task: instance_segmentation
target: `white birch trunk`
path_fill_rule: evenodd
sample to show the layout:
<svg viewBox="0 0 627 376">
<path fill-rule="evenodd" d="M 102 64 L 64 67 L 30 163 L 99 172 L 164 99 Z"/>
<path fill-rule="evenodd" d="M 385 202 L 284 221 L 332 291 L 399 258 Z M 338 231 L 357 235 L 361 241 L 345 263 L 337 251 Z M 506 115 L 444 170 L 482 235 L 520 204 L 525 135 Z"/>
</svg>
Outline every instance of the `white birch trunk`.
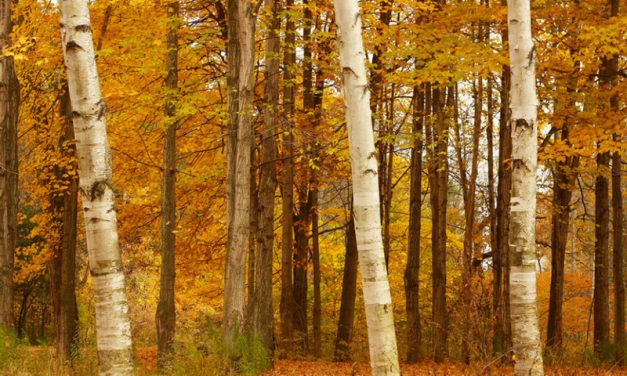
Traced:
<svg viewBox="0 0 627 376">
<path fill-rule="evenodd" d="M 111 156 L 107 141 L 105 118 L 105 105 L 101 95 L 93 45 L 89 13 L 87 0 L 62 0 L 60 4 L 61 10 L 61 32 L 72 110 L 72 116 L 77 143 L 76 147 L 79 167 L 80 189 L 83 207 L 86 236 L 96 313 L 96 323 L 97 343 L 100 375 L 129 375 L 133 373 L 131 330 L 128 311 L 123 270 L 118 242 L 116 215 L 112 185 Z"/>
<path fill-rule="evenodd" d="M 345 102 L 351 161 L 353 188 L 355 226 L 367 321 L 371 365 L 373 375 L 400 375 L 392 308 L 392 303 L 385 261 L 381 230 L 377 165 L 372 125 L 365 59 L 361 31 L 362 24 L 357 0 L 334 0 L 338 31 L 338 43 L 343 82 L 343 93 Z"/>
<path fill-rule="evenodd" d="M 543 363 L 536 305 L 535 213 L 536 209 L 537 121 L 537 99 L 535 83 L 534 49 L 531 33 L 530 0 L 510 0 L 508 4 L 508 21 L 511 76 L 510 99 L 512 130 L 512 183 L 510 233 L 510 291 L 512 330 L 512 335 L 515 358 L 515 375 L 543 375 Z"/>
</svg>

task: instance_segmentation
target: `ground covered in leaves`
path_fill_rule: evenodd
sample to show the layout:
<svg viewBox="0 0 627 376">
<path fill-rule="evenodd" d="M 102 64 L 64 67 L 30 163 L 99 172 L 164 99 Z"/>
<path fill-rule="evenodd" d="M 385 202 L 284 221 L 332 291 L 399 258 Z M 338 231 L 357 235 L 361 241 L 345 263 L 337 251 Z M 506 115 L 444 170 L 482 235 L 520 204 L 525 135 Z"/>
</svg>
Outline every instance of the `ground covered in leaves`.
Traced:
<svg viewBox="0 0 627 376">
<path fill-rule="evenodd" d="M 363 363 L 342 363 L 319 361 L 276 361 L 273 370 L 263 375 L 290 375 L 311 376 L 370 375 L 370 367 Z M 507 367 L 493 367 L 483 364 L 478 364 L 469 366 L 461 364 L 451 363 L 438 364 L 430 362 L 424 362 L 414 365 L 402 364 L 402 375 L 438 376 L 451 375 L 513 375 L 513 368 Z M 547 367 L 546 375 L 562 376 L 597 375 L 627 375 L 627 370 L 559 367 Z"/>
</svg>

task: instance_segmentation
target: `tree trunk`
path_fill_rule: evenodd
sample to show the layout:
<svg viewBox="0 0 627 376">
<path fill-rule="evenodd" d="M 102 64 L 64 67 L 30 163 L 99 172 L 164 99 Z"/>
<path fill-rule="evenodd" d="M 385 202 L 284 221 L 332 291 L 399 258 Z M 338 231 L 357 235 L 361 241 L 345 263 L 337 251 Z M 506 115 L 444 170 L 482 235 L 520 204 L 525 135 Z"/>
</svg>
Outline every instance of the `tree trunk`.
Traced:
<svg viewBox="0 0 627 376">
<path fill-rule="evenodd" d="M 609 185 L 607 174 L 609 170 L 609 162 L 610 156 L 608 152 L 597 154 L 597 162 L 598 170 L 595 185 L 595 249 L 594 282 L 594 343 L 595 353 L 600 355 L 602 351 L 609 343 L 609 260 L 609 192 L 608 194 Z"/>
<path fill-rule="evenodd" d="M 410 176 L 410 206 L 408 236 L 407 264 L 404 276 L 407 320 L 407 335 L 408 341 L 407 360 L 408 364 L 420 362 L 421 328 L 419 306 L 419 291 L 420 249 L 422 193 L 422 167 L 423 127 L 425 112 L 425 99 L 424 86 L 416 86 L 414 90 L 413 135 L 413 145 L 411 157 Z"/>
<path fill-rule="evenodd" d="M 313 341 L 314 341 L 313 348 L 314 356 L 318 358 L 321 356 L 321 300 L 321 282 L 320 259 L 318 212 L 318 192 L 317 188 L 312 188 L 312 195 L 313 199 L 312 206 L 312 222 L 311 227 L 312 235 L 312 253 L 313 273 L 314 303 L 312 315 L 312 319 Z M 313 170 L 312 174 L 316 174 Z"/>
<path fill-rule="evenodd" d="M 435 362 L 443 362 L 448 355 L 447 342 L 446 276 L 446 216 L 447 200 L 448 166 L 447 160 L 448 130 L 443 110 L 444 104 L 444 91 L 435 86 L 432 91 L 432 112 L 435 116 L 435 124 L 431 127 L 432 145 L 430 173 L 432 220 L 432 289 L 433 353 Z"/>
<path fill-rule="evenodd" d="M 116 215 L 112 185 L 111 156 L 107 141 L 105 118 L 105 105 L 100 90 L 92 38 L 88 6 L 86 0 L 63 0 L 60 2 L 62 42 L 68 79 L 68 84 L 72 106 L 72 119 L 77 140 L 77 152 L 86 237 L 96 310 L 96 327 L 99 370 L 100 375 L 130 375 L 133 371 L 131 331 L 126 295 L 123 269 L 118 242 Z"/>
<path fill-rule="evenodd" d="M 233 222 L 235 203 L 235 191 L 236 187 L 235 178 L 237 151 L 237 140 L 239 109 L 239 71 L 241 55 L 237 36 L 238 28 L 238 4 L 239 0 L 228 0 L 227 19 L 227 85 L 227 99 L 228 113 L 227 136 L 227 211 L 226 215 L 227 223 L 227 249 L 231 249 L 233 230 Z"/>
<path fill-rule="evenodd" d="M 572 156 L 556 163 L 554 174 L 553 203 L 551 245 L 551 281 L 548 324 L 547 329 L 547 346 L 555 350 L 561 350 L 563 339 L 562 309 L 564 286 L 564 266 L 570 218 L 570 203 L 572 196 L 573 186 L 576 176 L 573 170 L 578 162 L 578 157 Z M 568 142 L 569 136 L 568 124 L 562 124 L 561 139 Z"/>
<path fill-rule="evenodd" d="M 260 214 L 259 210 L 257 178 L 257 159 L 256 152 L 257 152 L 255 136 L 253 135 L 250 150 L 251 154 L 250 175 L 250 208 L 249 213 L 250 217 L 249 228 L 247 270 L 247 307 L 246 316 L 252 319 L 247 320 L 247 330 L 251 330 L 254 323 L 252 317 L 255 304 L 255 279 L 257 256 L 257 236 L 259 229 L 259 218 Z"/>
<path fill-rule="evenodd" d="M 334 5 L 338 28 L 338 43 L 343 83 L 343 94 L 346 107 L 346 116 L 350 147 L 356 238 L 360 262 L 367 322 L 370 353 L 370 361 L 373 375 L 400 375 L 395 335 L 392 304 L 382 241 L 376 155 L 374 144 L 365 61 L 366 57 L 361 36 L 362 26 L 358 2 L 352 1 L 335 1 Z"/>
<path fill-rule="evenodd" d="M 176 106 L 178 94 L 178 48 L 179 6 L 178 0 L 171 2 L 167 5 L 168 25 L 167 39 L 166 80 L 165 124 L 162 190 L 161 241 L 161 267 L 159 300 L 156 313 L 156 322 L 158 349 L 158 365 L 162 369 L 168 365 L 172 354 L 175 335 L 176 314 L 175 305 L 175 257 L 176 203 L 176 131 L 178 127 L 177 110 Z"/>
<path fill-rule="evenodd" d="M 495 203 L 494 178 L 494 119 L 493 121 L 494 113 L 493 106 L 492 77 L 489 77 L 487 81 L 487 87 L 486 91 L 487 99 L 487 124 L 486 128 L 487 150 L 488 194 L 487 198 L 488 202 L 488 212 L 490 220 L 489 226 L 490 240 L 490 249 L 492 252 L 492 262 L 494 267 L 496 258 L 498 253 L 496 243 L 496 233 L 497 221 Z"/>
<path fill-rule="evenodd" d="M 614 335 L 615 355 L 615 360 L 619 366 L 624 366 L 625 330 L 625 297 L 624 272 L 624 238 L 626 233 L 623 226 L 624 222 L 623 201 L 623 196 L 621 190 L 621 179 L 622 167 L 621 154 L 615 151 L 612 156 L 612 200 L 613 222 L 613 255 L 615 307 L 615 331 Z M 616 82 L 618 71 L 618 56 L 614 54 L 611 58 L 603 60 L 605 84 L 608 89 L 612 90 L 616 86 Z M 619 113 L 620 109 L 619 100 L 619 94 L 615 92 L 610 98 L 609 103 L 610 113 Z M 618 16 L 620 0 L 609 0 L 610 18 Z M 613 137 L 614 142 L 621 144 L 623 138 L 618 134 L 614 134 Z"/>
<path fill-rule="evenodd" d="M 284 90 L 283 94 L 285 123 L 283 138 L 281 189 L 282 197 L 282 247 L 281 270 L 281 296 L 280 305 L 281 331 L 283 339 L 287 342 L 292 341 L 294 325 L 293 267 L 294 244 L 293 225 L 293 187 L 294 183 L 293 164 L 293 146 L 294 142 L 293 127 L 293 121 L 295 102 L 295 93 L 293 84 L 295 63 L 295 36 L 294 32 L 295 26 L 292 17 L 288 16 L 286 24 L 285 50 L 283 76 Z M 294 0 L 286 0 L 286 11 L 292 11 Z"/>
<path fill-rule="evenodd" d="M 298 213 L 294 221 L 295 247 L 293 270 L 294 295 L 294 340 L 298 343 L 301 350 L 308 350 L 308 321 L 307 317 L 308 299 L 308 280 L 309 240 L 308 231 L 311 225 L 312 192 L 307 189 L 307 192 L 299 191 L 299 198 Z"/>
<path fill-rule="evenodd" d="M 254 5 L 248 0 L 238 0 L 237 9 L 237 34 L 240 57 L 239 73 L 237 146 L 235 168 L 235 197 L 232 227 L 231 246 L 228 250 L 225 269 L 224 311 L 223 329 L 227 354 L 233 359 L 238 357 L 236 345 L 237 340 L 244 332 L 246 325 L 246 258 L 249 245 L 250 219 L 250 200 L 251 178 L 250 174 L 251 158 L 253 102 L 254 91 L 255 35 L 255 24 Z"/>
<path fill-rule="evenodd" d="M 66 89 L 60 100 L 61 116 L 65 118 L 64 133 L 60 139 L 60 148 L 63 155 L 71 160 L 70 165 L 56 168 L 58 180 L 65 181 L 69 175 L 68 190 L 61 196 L 57 195 L 51 198 L 53 214 L 60 237 L 55 246 L 54 257 L 51 261 L 50 272 L 50 281 L 55 327 L 55 346 L 57 355 L 65 364 L 70 365 L 72 360 L 72 355 L 78 335 L 78 315 L 75 291 L 77 218 L 78 177 L 69 171 L 76 172 L 77 167 L 75 161 L 74 132 L 72 126 L 69 94 Z"/>
<path fill-rule="evenodd" d="M 465 165 L 466 161 L 462 160 L 461 145 L 458 149 L 458 157 L 462 179 L 467 184 L 463 184 L 462 189 L 465 193 L 464 196 L 464 210 L 465 222 L 463 246 L 464 246 L 464 266 L 462 278 L 462 299 L 466 312 L 472 312 L 473 310 L 471 306 L 473 297 L 472 282 L 472 264 L 474 256 L 475 218 L 475 203 L 476 183 L 478 172 L 479 142 L 480 141 L 483 97 L 483 83 L 479 77 L 473 85 L 474 109 L 474 119 L 472 141 L 471 171 L 468 180 L 466 177 L 466 169 Z M 468 336 L 462 340 L 462 359 L 466 364 L 470 364 L 470 348 L 469 339 L 473 323 L 470 320 L 471 316 L 466 315 L 464 320 L 465 330 Z"/>
<path fill-rule="evenodd" d="M 528 0 L 512 0 L 508 5 L 509 52 L 511 72 L 510 105 L 512 120 L 512 191 L 510 203 L 510 224 L 509 243 L 511 247 L 510 272 L 510 290 L 513 348 L 516 357 L 515 366 L 515 375 L 544 375 L 536 303 L 536 264 L 535 239 L 536 183 L 535 177 L 537 162 L 537 99 L 535 83 L 535 71 L 533 43 L 531 32 L 530 4 Z"/>
<path fill-rule="evenodd" d="M 13 305 L 14 292 L 13 287 L 13 277 L 14 255 L 16 245 L 18 192 L 17 127 L 20 92 L 19 83 L 16 76 L 12 56 L 5 56 L 0 58 L 0 208 L 1 212 L 0 219 L 0 327 L 9 328 L 14 328 Z M 11 21 L 11 7 L 13 2 L 9 0 L 3 0 L 0 9 L 0 49 L 6 48 L 10 45 Z"/>
<path fill-rule="evenodd" d="M 277 185 L 276 164 L 277 155 L 276 130 L 278 126 L 279 68 L 279 60 L 280 44 L 279 35 L 281 20 L 279 15 L 280 9 L 280 3 L 276 0 L 266 0 L 265 6 L 271 18 L 270 23 L 269 35 L 266 46 L 266 70 L 264 86 L 265 107 L 264 112 L 264 130 L 262 136 L 262 159 L 260 171 L 261 177 L 259 191 L 259 213 L 257 243 L 258 254 L 253 312 L 253 325 L 254 335 L 260 338 L 270 355 L 274 349 L 272 289 L 272 268 L 274 237 L 274 223 L 275 193 Z"/>
<path fill-rule="evenodd" d="M 352 338 L 354 323 L 354 319 L 356 292 L 358 254 L 355 233 L 355 225 L 353 216 L 352 203 L 351 208 L 349 221 L 346 225 L 346 245 L 345 260 L 343 272 L 342 290 L 338 326 L 334 354 L 334 360 L 344 362 L 351 360 L 350 345 Z"/>
<path fill-rule="evenodd" d="M 625 234 L 623 227 L 623 198 L 621 190 L 621 157 L 619 152 L 614 152 L 612 158 L 612 196 L 613 218 L 613 256 L 614 278 L 615 300 L 615 325 L 614 342 L 616 351 L 615 356 L 615 360 L 617 364 L 622 366 L 624 362 L 625 332 L 625 299 L 624 270 L 624 255 L 623 242 Z M 615 135 L 614 141 L 620 142 L 619 138 Z"/>
<path fill-rule="evenodd" d="M 322 317 L 321 296 L 321 278 L 319 237 L 318 190 L 318 173 L 319 167 L 312 166 L 310 173 L 310 183 L 312 198 L 312 252 L 313 274 L 314 300 L 313 315 L 314 356 L 320 357 L 322 349 L 321 326 Z M 314 94 L 314 119 L 312 123 L 314 127 L 314 135 L 317 135 L 317 129 L 320 124 L 322 117 L 322 110 L 324 87 L 324 77 L 319 69 L 316 74 L 316 90 Z M 314 166 L 320 163 L 318 152 L 320 146 L 318 142 L 314 142 L 312 153 L 312 160 Z"/>
<path fill-rule="evenodd" d="M 509 66 L 503 66 L 501 77 L 499 136 L 498 176 L 497 189 L 496 228 L 496 247 L 493 253 L 493 278 L 494 284 L 493 289 L 493 309 L 495 317 L 493 345 L 493 355 L 503 354 L 511 348 L 511 324 L 509 298 L 509 224 L 510 220 L 509 209 L 510 204 L 512 179 L 511 160 L 512 146 L 509 101 L 510 79 L 510 71 Z M 505 38 L 508 33 L 504 33 Z"/>
</svg>

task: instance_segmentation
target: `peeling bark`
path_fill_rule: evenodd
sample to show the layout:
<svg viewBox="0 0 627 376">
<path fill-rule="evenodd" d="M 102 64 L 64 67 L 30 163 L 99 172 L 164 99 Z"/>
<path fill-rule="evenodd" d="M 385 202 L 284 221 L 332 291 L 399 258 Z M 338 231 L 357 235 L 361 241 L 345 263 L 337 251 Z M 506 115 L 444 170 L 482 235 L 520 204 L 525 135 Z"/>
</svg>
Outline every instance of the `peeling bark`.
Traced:
<svg viewBox="0 0 627 376">
<path fill-rule="evenodd" d="M 72 105 L 72 117 L 77 143 L 76 147 L 78 160 L 80 184 L 80 194 L 82 198 L 90 270 L 92 278 L 94 300 L 96 304 L 96 327 L 99 368 L 100 375 L 131 375 L 133 370 L 131 330 L 125 288 L 123 268 L 118 241 L 116 214 L 114 199 L 115 194 L 111 187 L 111 156 L 107 141 L 105 118 L 106 108 L 101 95 L 91 32 L 88 4 L 86 0 L 62 0 L 60 4 L 61 10 L 61 30 L 70 97 Z"/>
<path fill-rule="evenodd" d="M 511 72 L 510 103 L 512 125 L 512 189 L 510 203 L 510 224 L 509 235 L 510 259 L 510 296 L 513 346 L 515 357 L 515 375 L 544 375 L 536 302 L 536 265 L 535 240 L 536 184 L 537 148 L 537 99 L 535 83 L 535 69 L 531 31 L 530 5 L 528 0 L 513 0 L 508 3 L 509 51 Z"/>
<path fill-rule="evenodd" d="M 338 0 L 334 3 L 338 33 L 338 45 L 342 70 L 342 87 L 345 104 L 351 162 L 356 236 L 362 279 L 367 322 L 371 365 L 373 375 L 400 375 L 394 327 L 392 304 L 382 241 L 377 165 L 371 114 L 365 62 L 366 57 L 361 36 L 362 25 L 358 2 L 354 0 Z"/>
</svg>

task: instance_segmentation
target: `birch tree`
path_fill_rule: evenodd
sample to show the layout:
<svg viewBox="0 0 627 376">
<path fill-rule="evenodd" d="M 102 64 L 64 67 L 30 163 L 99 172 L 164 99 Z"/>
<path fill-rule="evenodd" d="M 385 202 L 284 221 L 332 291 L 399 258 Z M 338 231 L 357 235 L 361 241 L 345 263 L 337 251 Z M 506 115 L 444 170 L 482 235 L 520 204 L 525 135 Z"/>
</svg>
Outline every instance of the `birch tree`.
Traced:
<svg viewBox="0 0 627 376">
<path fill-rule="evenodd" d="M 13 279 L 14 253 L 16 245 L 18 164 L 17 159 L 17 127 L 19 100 L 19 84 L 15 73 L 13 60 L 13 56 L 1 56 L 0 61 L 0 327 L 13 327 Z M 1 0 L 0 7 L 0 51 L 8 46 L 10 41 L 11 23 L 11 10 L 12 0 Z"/>
<path fill-rule="evenodd" d="M 530 0 L 511 0 L 508 5 L 508 19 L 509 49 L 511 73 L 510 102 L 512 129 L 512 191 L 510 203 L 510 231 L 509 235 L 510 253 L 510 291 L 513 347 L 515 356 L 515 375 L 543 375 L 543 364 L 536 304 L 535 212 L 536 208 L 536 195 L 537 135 L 537 99 L 535 83 L 534 49 L 531 33 Z"/>
<path fill-rule="evenodd" d="M 100 375 L 130 375 L 133 371 L 131 329 L 128 314 L 128 306 L 125 291 L 125 282 L 118 241 L 116 214 L 112 184 L 111 156 L 107 140 L 105 116 L 106 108 L 100 92 L 87 0 L 62 0 L 60 4 L 61 12 L 61 33 L 72 111 L 72 119 L 75 132 L 80 184 L 90 270 L 92 281 L 96 313 L 96 331 Z"/>
<path fill-rule="evenodd" d="M 363 48 L 360 12 L 357 0 L 336 0 L 334 4 L 338 31 L 338 44 L 343 84 L 343 95 L 346 107 L 346 116 L 351 162 L 356 238 L 361 272 L 368 331 L 371 367 L 373 375 L 400 375 L 392 309 L 392 304 L 382 241 L 376 154 L 374 144 L 367 77 L 365 63 L 366 54 Z"/>
</svg>

